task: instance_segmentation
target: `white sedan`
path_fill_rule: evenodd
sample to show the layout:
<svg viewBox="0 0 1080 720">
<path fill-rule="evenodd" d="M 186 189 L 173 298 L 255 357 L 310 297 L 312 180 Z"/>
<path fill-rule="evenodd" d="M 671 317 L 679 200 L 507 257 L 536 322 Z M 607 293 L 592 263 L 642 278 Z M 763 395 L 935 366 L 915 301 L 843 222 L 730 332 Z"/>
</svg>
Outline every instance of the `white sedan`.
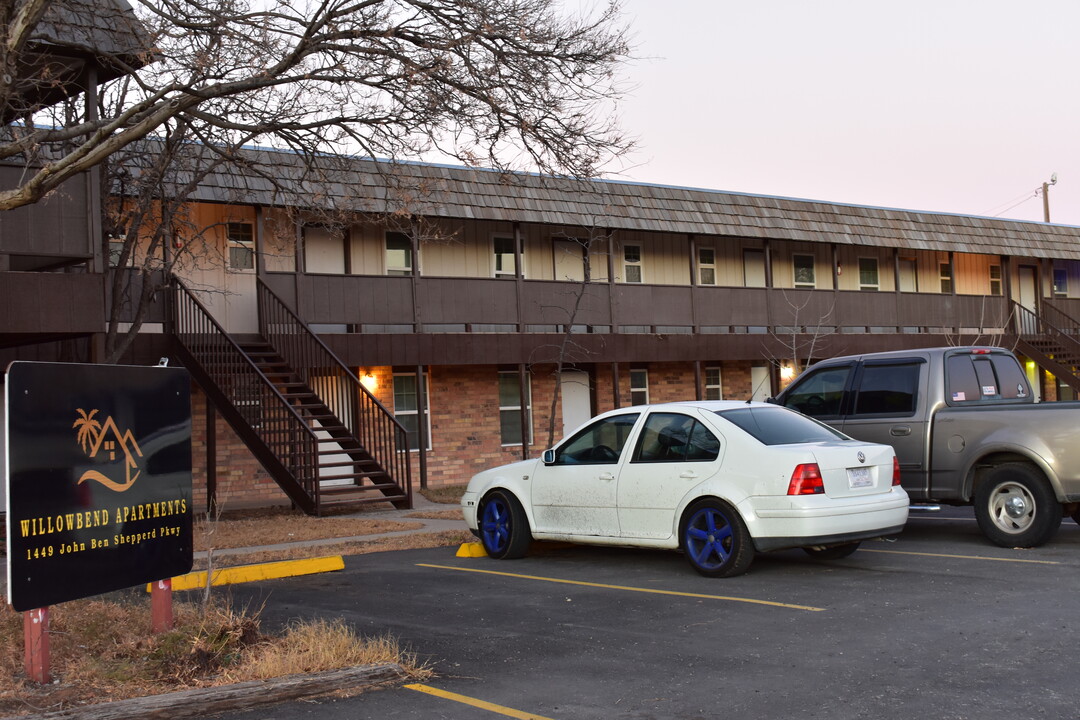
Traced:
<svg viewBox="0 0 1080 720">
<path fill-rule="evenodd" d="M 694 569 L 705 576 L 728 577 L 746 572 L 756 552 L 800 547 L 818 557 L 839 558 L 854 553 L 862 540 L 898 533 L 907 520 L 909 500 L 899 483 L 899 466 L 892 447 L 857 441 L 823 424 L 784 407 L 761 403 L 706 401 L 622 408 L 599 415 L 541 457 L 480 472 L 472 478 L 461 501 L 466 521 L 491 558 L 523 557 L 532 539 L 626 546 L 682 549 Z"/>
</svg>

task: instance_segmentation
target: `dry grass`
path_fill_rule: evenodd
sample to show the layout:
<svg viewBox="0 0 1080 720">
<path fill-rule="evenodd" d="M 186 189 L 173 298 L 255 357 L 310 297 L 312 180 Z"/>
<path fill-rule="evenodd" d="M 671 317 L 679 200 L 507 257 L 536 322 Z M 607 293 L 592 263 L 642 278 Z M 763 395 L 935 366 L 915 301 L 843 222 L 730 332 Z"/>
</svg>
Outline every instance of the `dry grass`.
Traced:
<svg viewBox="0 0 1080 720">
<path fill-rule="evenodd" d="M 411 513 L 404 517 L 410 518 L 425 519 L 436 519 L 463 520 L 463 514 L 460 507 L 452 509 L 431 511 L 421 511 Z"/>
<path fill-rule="evenodd" d="M 460 504 L 460 500 L 466 489 L 467 485 L 457 485 L 453 486 L 444 486 L 418 490 L 425 498 L 432 502 L 444 504 Z"/>
<path fill-rule="evenodd" d="M 285 510 L 260 516 L 235 519 L 226 516 L 217 520 L 202 520 L 195 523 L 194 542 L 196 551 L 204 551 L 211 547 L 222 549 L 258 546 L 292 542 L 304 542 L 317 539 L 355 537 L 379 533 L 403 531 L 419 528 L 421 524 L 374 518 L 313 517 Z"/>
<path fill-rule="evenodd" d="M 362 639 L 342 622 L 316 621 L 291 625 L 281 637 L 270 637 L 261 631 L 258 611 L 236 611 L 221 599 L 206 604 L 175 602 L 176 627 L 168 633 L 151 636 L 149 598 L 128 596 L 109 599 L 96 598 L 65 603 L 51 609 L 51 666 L 56 683 L 41 687 L 23 679 L 23 618 L 6 604 L 0 607 L 0 716 L 37 713 L 188 688 L 221 685 L 243 679 L 263 679 L 291 673 L 338 668 L 377 662 L 399 663 L 415 678 L 424 678 L 431 673 L 389 638 Z"/>
</svg>

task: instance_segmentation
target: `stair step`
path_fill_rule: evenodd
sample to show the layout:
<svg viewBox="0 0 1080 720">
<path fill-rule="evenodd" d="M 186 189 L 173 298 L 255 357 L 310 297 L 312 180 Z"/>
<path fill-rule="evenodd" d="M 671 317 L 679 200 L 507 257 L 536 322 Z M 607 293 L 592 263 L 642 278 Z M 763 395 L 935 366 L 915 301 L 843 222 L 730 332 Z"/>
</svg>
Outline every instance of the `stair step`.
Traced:
<svg viewBox="0 0 1080 720">
<path fill-rule="evenodd" d="M 379 492 L 381 497 L 387 497 L 380 493 L 384 490 L 400 489 L 395 483 L 387 483 L 345 486 L 320 487 L 319 493 L 321 497 L 340 497 L 346 495 L 357 495 L 368 494 L 374 492 Z"/>
<path fill-rule="evenodd" d="M 387 477 L 387 473 L 382 470 L 375 470 L 370 472 L 350 473 L 331 475 L 320 475 L 318 479 L 321 482 L 347 480 L 362 480 L 366 479 Z M 393 482 L 389 484 L 393 487 Z"/>
</svg>

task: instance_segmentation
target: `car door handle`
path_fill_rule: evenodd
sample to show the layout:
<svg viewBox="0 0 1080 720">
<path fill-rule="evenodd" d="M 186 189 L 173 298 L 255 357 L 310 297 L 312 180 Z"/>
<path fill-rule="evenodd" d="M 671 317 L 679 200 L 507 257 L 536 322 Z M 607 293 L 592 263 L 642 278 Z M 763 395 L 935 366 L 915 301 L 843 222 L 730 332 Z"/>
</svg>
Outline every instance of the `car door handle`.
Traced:
<svg viewBox="0 0 1080 720">
<path fill-rule="evenodd" d="M 698 473 L 692 470 L 687 470 L 679 474 L 679 478 L 691 479 L 695 479 L 699 477 Z"/>
<path fill-rule="evenodd" d="M 611 473 L 605 473 L 607 472 L 599 474 L 599 479 L 606 481 L 612 481 L 615 479 L 615 475 Z"/>
<path fill-rule="evenodd" d="M 894 436 L 907 436 L 911 434 L 911 428 L 908 426 L 895 426 L 890 429 L 890 434 Z"/>
</svg>

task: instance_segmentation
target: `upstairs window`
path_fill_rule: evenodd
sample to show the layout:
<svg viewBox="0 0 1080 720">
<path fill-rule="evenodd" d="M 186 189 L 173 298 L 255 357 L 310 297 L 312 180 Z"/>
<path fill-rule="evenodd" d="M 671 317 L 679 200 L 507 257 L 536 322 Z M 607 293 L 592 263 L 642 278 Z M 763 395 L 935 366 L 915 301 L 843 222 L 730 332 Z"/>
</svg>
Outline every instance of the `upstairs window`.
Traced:
<svg viewBox="0 0 1080 720">
<path fill-rule="evenodd" d="M 952 294 L 953 288 L 952 268 L 951 263 L 939 263 L 940 287 L 941 294 Z"/>
<path fill-rule="evenodd" d="M 1059 298 L 1068 297 L 1068 274 L 1066 269 L 1056 267 L 1053 271 L 1053 296 Z"/>
<path fill-rule="evenodd" d="M 623 250 L 624 280 L 627 283 L 643 283 L 641 246 L 636 245 L 625 245 Z"/>
<path fill-rule="evenodd" d="M 412 244 L 408 236 L 403 233 L 395 232 L 386 232 L 386 274 L 396 276 L 407 276 L 413 274 Z"/>
<path fill-rule="evenodd" d="M 712 286 L 716 285 L 715 249 L 701 246 L 698 250 L 699 285 Z"/>
<path fill-rule="evenodd" d="M 252 223 L 240 222 L 228 222 L 227 227 L 227 236 L 229 259 L 229 269 L 234 270 L 254 270 L 254 231 Z"/>
<path fill-rule="evenodd" d="M 863 291 L 879 291 L 878 261 L 877 258 L 859 258 L 859 289 Z"/>
<path fill-rule="evenodd" d="M 494 273 L 495 277 L 515 277 L 517 273 L 516 267 L 515 238 L 503 236 L 495 236 L 493 240 L 494 264 Z"/>
<path fill-rule="evenodd" d="M 815 264 L 815 257 L 812 255 L 805 255 L 797 254 L 792 257 L 794 287 L 802 289 L 812 289 L 816 287 Z"/>
<path fill-rule="evenodd" d="M 1000 265 L 989 265 L 989 289 L 990 295 L 998 296 L 1002 295 L 1002 271 Z"/>
</svg>

